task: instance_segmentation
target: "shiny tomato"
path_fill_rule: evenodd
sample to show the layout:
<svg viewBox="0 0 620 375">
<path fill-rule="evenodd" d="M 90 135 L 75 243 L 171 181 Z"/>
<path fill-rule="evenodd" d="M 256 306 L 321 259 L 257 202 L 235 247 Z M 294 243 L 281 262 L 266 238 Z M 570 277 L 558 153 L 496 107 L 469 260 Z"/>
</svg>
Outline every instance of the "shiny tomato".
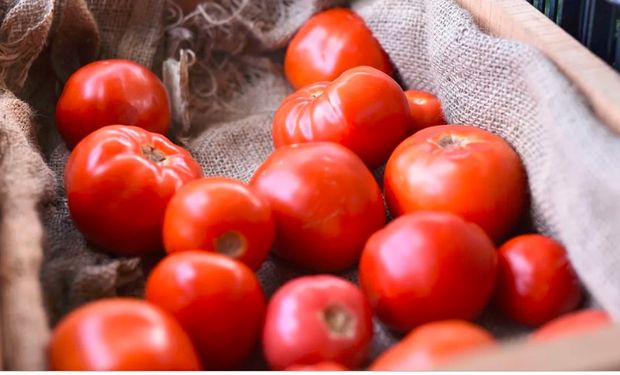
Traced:
<svg viewBox="0 0 620 375">
<path fill-rule="evenodd" d="M 308 84 L 323 81 L 330 81 L 335 79 L 346 70 L 359 66 L 370 66 L 389 74 L 393 71 L 388 56 L 361 18 L 349 9 L 337 8 L 324 11 L 313 16 L 298 30 L 289 44 L 285 55 L 284 66 L 285 75 L 293 87 L 298 89 Z"/>
<path fill-rule="evenodd" d="M 285 99 L 275 114 L 273 124 L 273 139 L 276 147 L 298 143 L 317 141 L 329 141 L 339 143 L 352 150 L 371 168 L 384 164 L 393 150 L 410 132 L 410 119 L 407 100 L 400 86 L 389 76 L 374 68 L 363 66 L 348 70 L 332 82 L 319 82 L 305 87 Z"/>
<path fill-rule="evenodd" d="M 243 364 L 253 352 L 259 339 L 266 307 L 265 299 L 260 285 L 253 271 L 242 263 L 223 255 L 201 251 L 186 251 L 167 256 L 154 269 L 147 280 L 146 289 L 146 299 L 172 314 L 188 332 L 207 369 L 229 369 Z"/>
<path fill-rule="evenodd" d="M 352 283 L 336 276 L 326 275 L 315 275 L 302 277 L 289 281 L 276 292 L 269 303 L 263 335 L 263 347 L 266 358 L 271 367 L 278 370 L 294 365 L 310 365 L 325 361 L 335 362 L 350 368 L 358 368 L 366 359 L 373 332 L 372 321 L 372 311 L 363 293 Z"/>
<path fill-rule="evenodd" d="M 99 128 L 109 125 L 133 125 L 155 133 L 166 134 L 170 121 L 170 105 L 167 92 L 163 84 L 155 74 L 140 64 L 126 60 L 104 60 L 91 63 L 77 70 L 66 83 L 56 106 L 56 122 L 58 130 L 68 147 L 72 148 L 82 139 Z"/>
<path fill-rule="evenodd" d="M 284 371 L 349 371 L 346 367 L 338 363 L 330 361 L 324 361 L 315 364 L 309 365 L 292 365 L 284 369 Z"/>
<path fill-rule="evenodd" d="M 584 333 L 587 331 L 598 329 L 612 324 L 611 317 L 605 311 L 597 309 L 588 309 L 566 314 L 555 319 L 545 324 L 530 335 L 530 341 L 535 342 L 547 341 L 576 334 Z"/>
<path fill-rule="evenodd" d="M 492 294 L 497 270 L 497 258 L 494 246 L 486 234 L 476 225 L 448 212 L 419 212 L 401 216 L 370 237 L 362 254 L 359 269 L 360 283 L 378 317 L 389 326 L 400 331 L 407 331 L 418 325 L 436 320 L 449 319 L 473 319 L 482 311 Z"/>
<path fill-rule="evenodd" d="M 167 313 L 155 306 L 141 300 L 126 298 L 112 298 L 89 303 L 70 313 L 54 328 L 49 347 L 49 363 L 51 370 L 66 371 L 146 371 L 150 370 L 163 371 L 177 370 L 196 371 L 201 369 L 198 358 L 190 340 L 179 324 Z"/>
<path fill-rule="evenodd" d="M 499 248 L 499 275 L 496 293 L 499 306 L 512 319 L 522 324 L 537 326 L 577 308 L 582 298 L 582 290 L 577 276 L 571 266 L 564 248 L 561 244 L 550 238 L 536 234 L 529 234 L 516 237 L 507 242 Z"/>
<path fill-rule="evenodd" d="M 520 219 L 527 203 L 526 190 L 526 176 L 519 157 L 507 142 L 498 136 L 478 128 L 462 125 L 445 125 L 423 129 L 407 139 L 397 147 L 387 163 L 384 178 L 385 195 L 391 212 L 396 216 L 406 213 L 422 210 L 447 211 L 461 216 L 467 220 L 477 224 L 496 242 L 500 241 L 513 229 Z"/>
<path fill-rule="evenodd" d="M 375 371 L 412 371 L 427 370 L 472 351 L 496 345 L 494 338 L 484 329 L 466 321 L 454 320 L 447 320 L 428 323 L 417 328 L 407 335 L 403 340 L 392 347 L 375 360 L 369 369 Z"/>
<path fill-rule="evenodd" d="M 349 150 L 335 143 L 316 142 L 287 146 L 277 149 L 257 170 L 249 184 L 270 203 L 276 223 L 276 238 L 274 252 L 300 266 L 319 271 L 337 271 L 349 268 L 356 262 L 368 237 L 385 224 L 385 212 L 379 186 L 371 173 L 360 159 Z"/>
<path fill-rule="evenodd" d="M 65 170 L 65 185 L 70 213 L 76 226 L 90 242 L 112 253 L 127 256 L 135 256 L 162 249 L 161 233 L 166 205 L 178 189 L 187 182 L 202 175 L 201 168 L 188 152 L 162 136 L 136 127 L 122 126 L 109 126 L 98 130 L 88 136 L 77 145 L 69 157 Z"/>
<path fill-rule="evenodd" d="M 233 179 L 218 177 L 208 177 L 190 182 L 181 188 L 170 201 L 166 210 L 163 227 L 163 237 L 166 250 L 170 253 L 189 250 L 204 250 L 224 254 L 241 261 L 253 269 L 258 269 L 267 256 L 275 236 L 275 225 L 269 204 L 244 183 Z"/>
<path fill-rule="evenodd" d="M 446 124 L 446 121 L 443 115 L 441 103 L 438 98 L 429 92 L 416 90 L 408 90 L 404 92 L 408 101 L 411 117 L 411 121 L 414 132 L 431 126 Z"/>
</svg>

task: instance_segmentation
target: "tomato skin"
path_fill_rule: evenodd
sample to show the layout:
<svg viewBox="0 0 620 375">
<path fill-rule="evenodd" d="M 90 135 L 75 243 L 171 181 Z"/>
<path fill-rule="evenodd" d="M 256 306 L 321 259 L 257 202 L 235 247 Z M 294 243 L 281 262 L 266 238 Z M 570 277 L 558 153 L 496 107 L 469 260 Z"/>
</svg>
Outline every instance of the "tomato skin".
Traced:
<svg viewBox="0 0 620 375">
<path fill-rule="evenodd" d="M 518 223 L 526 207 L 527 195 L 526 176 L 519 157 L 509 144 L 497 135 L 471 126 L 461 125 L 444 125 L 423 129 L 401 143 L 393 153 L 386 165 L 384 180 L 385 195 L 391 212 L 396 216 L 421 210 L 444 211 L 451 212 L 479 225 L 496 243 L 502 240 Z"/>
<path fill-rule="evenodd" d="M 407 100 L 400 86 L 388 75 L 372 67 L 362 66 L 347 70 L 333 82 L 319 82 L 306 86 L 285 99 L 275 114 L 272 129 L 274 143 L 276 147 L 298 143 L 317 141 L 329 141 L 339 143 L 355 152 L 370 168 L 375 168 L 385 163 L 393 150 L 410 132 L 410 119 Z"/>
<path fill-rule="evenodd" d="M 466 321 L 454 320 L 446 320 L 428 323 L 415 329 L 402 340 L 389 349 L 374 361 L 368 370 L 377 371 L 411 371 L 426 370 L 473 350 L 496 345 L 494 338 L 484 329 Z"/>
<path fill-rule="evenodd" d="M 244 263 L 254 270 L 258 269 L 267 256 L 275 238 L 275 224 L 269 204 L 248 186 L 240 181 L 221 177 L 207 177 L 189 182 L 178 191 L 169 202 L 166 210 L 163 227 L 163 236 L 165 248 L 168 253 L 191 250 L 202 250 L 221 253 L 232 257 Z"/>
<path fill-rule="evenodd" d="M 371 308 L 362 292 L 352 283 L 336 276 L 328 275 L 315 275 L 300 277 L 288 282 L 275 293 L 269 304 L 263 334 L 263 347 L 266 358 L 272 369 L 280 370 L 293 365 L 309 365 L 325 361 L 335 362 L 350 368 L 358 368 L 366 359 L 373 332 Z"/>
<path fill-rule="evenodd" d="M 499 274 L 496 294 L 498 303 L 506 315 L 518 322 L 525 325 L 538 326 L 577 308 L 582 298 L 582 290 L 577 276 L 571 266 L 564 248 L 561 244 L 551 238 L 536 234 L 519 235 L 510 240 L 500 247 L 498 251 L 499 261 Z"/>
<path fill-rule="evenodd" d="M 539 342 L 552 340 L 571 335 L 577 334 L 596 329 L 612 324 L 611 317 L 605 311 L 597 309 L 588 309 L 565 314 L 545 324 L 530 335 L 529 342 Z"/>
<path fill-rule="evenodd" d="M 284 369 L 284 371 L 349 371 L 346 367 L 338 363 L 330 361 L 323 361 L 318 363 L 310 365 L 292 365 Z"/>
<path fill-rule="evenodd" d="M 285 54 L 284 67 L 285 76 L 294 88 L 298 89 L 306 85 L 317 82 L 334 80 L 346 70 L 359 66 L 370 66 L 380 70 L 387 74 L 392 74 L 392 66 L 386 53 L 361 18 L 351 10 L 342 8 L 335 8 L 318 13 L 309 19 L 296 33 L 289 44 Z"/>
<path fill-rule="evenodd" d="M 394 329 L 405 332 L 420 324 L 443 319 L 474 319 L 483 309 L 492 295 L 497 270 L 497 258 L 493 244 L 484 232 L 477 226 L 447 212 L 419 212 L 399 217 L 370 237 L 362 254 L 359 267 L 360 284 L 374 309 L 378 318 Z"/>
<path fill-rule="evenodd" d="M 385 224 L 385 211 L 379 187 L 373 176 L 360 159 L 349 150 L 335 143 L 318 142 L 287 146 L 276 149 L 258 169 L 249 184 L 270 203 L 276 223 L 276 237 L 274 252 L 298 266 L 317 271 L 332 272 L 344 270 L 350 267 L 357 261 L 367 238 Z"/>
<path fill-rule="evenodd" d="M 146 286 L 146 300 L 171 313 L 190 335 L 206 369 L 230 369 L 241 364 L 251 355 L 257 344 L 263 323 L 266 306 L 264 295 L 257 279 L 253 271 L 242 263 L 223 255 L 201 251 L 186 251 L 169 255 L 156 266 L 149 276 Z"/>
<path fill-rule="evenodd" d="M 412 127 L 416 131 L 432 126 L 446 124 L 446 121 L 443 115 L 441 103 L 438 98 L 429 92 L 417 90 L 407 90 L 404 93 L 408 101 L 410 111 Z"/>
<path fill-rule="evenodd" d="M 114 59 L 93 62 L 82 67 L 72 74 L 66 83 L 58 100 L 56 110 L 56 122 L 58 130 L 68 147 L 73 148 L 80 140 L 101 127 L 109 125 L 133 125 L 155 133 L 166 134 L 170 124 L 170 104 L 167 92 L 159 78 L 146 67 L 129 60 Z"/>
<path fill-rule="evenodd" d="M 109 126 L 98 130 L 88 136 L 75 147 L 66 164 L 64 178 L 69 210 L 76 226 L 90 242 L 112 253 L 125 256 L 137 256 L 162 249 L 161 232 L 166 205 L 175 192 L 185 183 L 202 175 L 201 168 L 188 152 L 161 135 L 135 127 L 125 126 Z"/>
<path fill-rule="evenodd" d="M 150 370 L 163 371 L 177 370 L 186 371 L 199 371 L 201 367 L 196 353 L 188 336 L 171 316 L 155 306 L 140 300 L 128 298 L 111 298 L 89 303 L 75 310 L 65 317 L 54 329 L 49 348 L 49 363 L 51 370 L 60 371 L 146 371 Z"/>
</svg>

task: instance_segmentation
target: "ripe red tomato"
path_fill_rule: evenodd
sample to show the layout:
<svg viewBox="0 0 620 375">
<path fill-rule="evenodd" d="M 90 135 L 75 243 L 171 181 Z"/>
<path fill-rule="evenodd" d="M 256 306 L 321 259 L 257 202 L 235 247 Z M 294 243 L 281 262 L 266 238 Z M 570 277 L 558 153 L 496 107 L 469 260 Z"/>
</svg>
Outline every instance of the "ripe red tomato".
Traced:
<svg viewBox="0 0 620 375">
<path fill-rule="evenodd" d="M 288 282 L 275 293 L 269 304 L 263 334 L 263 347 L 266 358 L 272 368 L 280 370 L 293 365 L 310 365 L 325 361 L 335 362 L 351 368 L 358 368 L 366 359 L 373 332 L 371 308 L 363 294 L 355 285 L 341 278 L 329 275 L 317 275 L 301 277 Z"/>
<path fill-rule="evenodd" d="M 407 331 L 418 325 L 432 321 L 446 319 L 473 319 L 482 311 L 492 294 L 496 275 L 497 258 L 494 246 L 486 234 L 476 225 L 448 212 L 419 212 L 398 218 L 370 237 L 362 254 L 359 269 L 360 284 L 379 318 L 389 326 L 401 331 Z"/>
<path fill-rule="evenodd" d="M 345 71 L 351 68 L 364 65 L 373 67 L 389 74 L 393 73 L 389 58 L 362 19 L 351 10 L 342 8 L 337 8 L 324 11 L 313 16 L 300 28 L 292 39 L 287 49 L 284 62 L 284 69 L 286 77 L 294 88 L 298 89 L 305 85 L 317 82 L 334 80 Z"/>
<path fill-rule="evenodd" d="M 56 122 L 58 130 L 68 147 L 72 148 L 82 139 L 99 128 L 109 125 L 133 125 L 149 131 L 164 134 L 168 131 L 170 120 L 170 105 L 167 91 L 158 77 L 144 66 L 128 60 L 103 60 L 88 64 L 74 72 L 65 85 L 56 106 Z"/>
<path fill-rule="evenodd" d="M 346 367 L 338 363 L 333 362 L 329 361 L 324 361 L 311 365 L 293 365 L 288 367 L 283 371 L 349 371 Z"/>
<path fill-rule="evenodd" d="M 611 318 L 605 311 L 596 309 L 588 309 L 566 314 L 547 323 L 530 335 L 530 341 L 535 342 L 547 341 L 596 329 L 612 324 Z"/>
<path fill-rule="evenodd" d="M 429 92 L 416 90 L 408 90 L 404 92 L 408 101 L 412 122 L 413 131 L 417 131 L 432 126 L 445 124 L 446 122 L 443 115 L 441 103 L 438 98 Z"/>
<path fill-rule="evenodd" d="M 339 143 L 353 151 L 371 168 L 384 164 L 393 150 L 410 132 L 410 118 L 407 100 L 400 86 L 389 76 L 374 68 L 363 66 L 348 70 L 332 82 L 320 82 L 309 85 L 286 98 L 275 114 L 273 124 L 273 139 L 276 147 L 298 143 L 317 141 L 329 141 Z"/>
<path fill-rule="evenodd" d="M 351 267 L 357 260 L 367 238 L 385 224 L 385 212 L 380 190 L 374 177 L 359 158 L 349 150 L 335 143 L 318 142 L 286 146 L 275 150 L 272 154 L 257 170 L 249 184 L 271 204 L 276 224 L 276 238 L 274 251 L 295 264 L 318 271 L 339 271 Z"/>
<path fill-rule="evenodd" d="M 241 364 L 251 355 L 257 344 L 263 323 L 266 305 L 261 287 L 254 273 L 242 263 L 223 255 L 200 251 L 186 251 L 167 256 L 154 269 L 147 280 L 146 289 L 146 299 L 170 312 L 176 318 L 189 334 L 207 369 L 230 369 Z"/>
<path fill-rule="evenodd" d="M 155 306 L 141 300 L 126 298 L 111 298 L 90 303 L 75 310 L 65 317 L 55 328 L 49 346 L 49 363 L 51 370 L 64 371 L 169 371 L 173 370 L 198 371 L 201 367 L 195 351 L 189 338 L 180 326 L 171 316 Z"/>
<path fill-rule="evenodd" d="M 445 211 L 451 212 L 479 225 L 496 243 L 504 238 L 517 224 L 526 206 L 526 176 L 519 157 L 507 142 L 498 136 L 478 128 L 462 125 L 445 125 L 423 129 L 407 139 L 396 148 L 386 166 L 384 178 L 385 195 L 391 212 L 396 216 L 406 213 L 422 210 Z"/>
<path fill-rule="evenodd" d="M 162 249 L 162 227 L 166 205 L 174 194 L 183 184 L 202 175 L 202 169 L 186 150 L 174 144 L 163 136 L 136 127 L 122 126 L 109 126 L 98 130 L 88 136 L 75 147 L 68 160 L 65 170 L 65 185 L 70 213 L 76 226 L 89 241 L 114 254 L 129 256 L 135 256 Z"/>
<path fill-rule="evenodd" d="M 166 250 L 170 253 L 189 250 L 204 250 L 224 254 L 241 261 L 253 269 L 258 269 L 267 256 L 275 237 L 275 223 L 268 203 L 252 191 L 250 187 L 240 181 L 219 177 L 208 177 L 190 182 L 181 188 L 170 201 L 167 207 L 163 227 L 163 237 Z"/>
<path fill-rule="evenodd" d="M 499 305 L 508 316 L 521 324 L 537 326 L 577 308 L 582 298 L 582 290 L 577 276 L 571 266 L 564 248 L 561 244 L 550 238 L 536 234 L 529 234 L 515 237 L 500 247 L 498 252 L 499 260 L 499 272 L 498 283 L 496 292 Z"/>
<path fill-rule="evenodd" d="M 447 320 L 428 323 L 415 329 L 401 341 L 389 349 L 376 359 L 369 369 L 375 371 L 413 371 L 428 370 L 436 366 L 475 350 L 495 345 L 495 339 L 484 329 L 466 321 L 454 320 Z"/>
</svg>

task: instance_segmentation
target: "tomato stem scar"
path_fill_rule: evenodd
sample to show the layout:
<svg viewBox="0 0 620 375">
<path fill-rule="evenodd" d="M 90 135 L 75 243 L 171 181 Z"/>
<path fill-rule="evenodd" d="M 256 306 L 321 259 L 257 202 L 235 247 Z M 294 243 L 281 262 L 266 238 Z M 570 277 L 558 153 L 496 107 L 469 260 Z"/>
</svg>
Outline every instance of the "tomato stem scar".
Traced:
<svg viewBox="0 0 620 375">
<path fill-rule="evenodd" d="M 245 250 L 245 242 L 242 236 L 238 232 L 232 231 L 228 231 L 215 239 L 214 244 L 215 250 L 219 253 L 230 257 L 237 258 L 244 254 Z"/>
<path fill-rule="evenodd" d="M 355 318 L 348 309 L 340 305 L 334 304 L 327 307 L 323 312 L 323 318 L 328 327 L 330 334 L 343 337 L 353 337 L 355 330 Z"/>
<path fill-rule="evenodd" d="M 151 145 L 145 144 L 141 145 L 141 150 L 145 157 L 150 160 L 157 164 L 163 164 L 167 158 L 165 154 L 163 152 Z"/>
</svg>

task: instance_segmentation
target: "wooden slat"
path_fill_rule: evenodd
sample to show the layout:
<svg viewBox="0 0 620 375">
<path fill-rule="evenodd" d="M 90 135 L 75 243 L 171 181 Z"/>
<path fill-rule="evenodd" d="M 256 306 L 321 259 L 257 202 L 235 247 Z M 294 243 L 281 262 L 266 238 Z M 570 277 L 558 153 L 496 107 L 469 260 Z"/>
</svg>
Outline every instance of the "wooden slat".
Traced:
<svg viewBox="0 0 620 375">
<path fill-rule="evenodd" d="M 532 45 L 541 51 L 572 81 L 585 97 L 598 117 L 613 130 L 620 133 L 620 76 L 607 64 L 584 47 L 576 40 L 560 28 L 526 1 L 522 0 L 457 0 L 460 4 L 472 14 L 482 29 L 493 35 L 516 40 Z"/>
</svg>

